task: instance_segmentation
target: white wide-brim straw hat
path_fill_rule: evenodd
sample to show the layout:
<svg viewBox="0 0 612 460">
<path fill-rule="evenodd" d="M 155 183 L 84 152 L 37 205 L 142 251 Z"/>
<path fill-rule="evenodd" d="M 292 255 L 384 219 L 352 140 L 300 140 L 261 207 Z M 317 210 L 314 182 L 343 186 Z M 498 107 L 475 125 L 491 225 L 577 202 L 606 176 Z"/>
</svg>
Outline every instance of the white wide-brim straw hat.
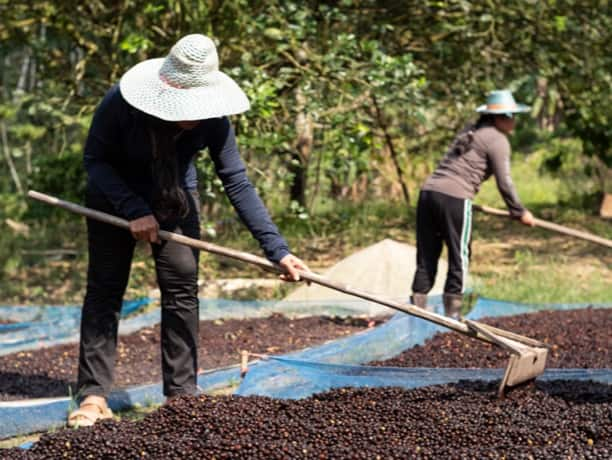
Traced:
<svg viewBox="0 0 612 460">
<path fill-rule="evenodd" d="M 499 114 L 511 115 L 515 113 L 522 113 L 530 111 L 530 107 L 524 104 L 517 104 L 510 90 L 496 90 L 489 93 L 486 104 L 480 106 L 475 110 L 480 113 Z"/>
<path fill-rule="evenodd" d="M 251 107 L 246 96 L 239 86 L 229 76 L 218 70 L 218 57 L 215 44 L 210 38 L 200 34 L 191 34 L 180 39 L 165 58 L 157 58 L 144 61 L 130 68 L 120 79 L 120 91 L 125 100 L 134 107 L 148 114 L 167 121 L 189 121 L 220 117 L 244 112 Z"/>
</svg>

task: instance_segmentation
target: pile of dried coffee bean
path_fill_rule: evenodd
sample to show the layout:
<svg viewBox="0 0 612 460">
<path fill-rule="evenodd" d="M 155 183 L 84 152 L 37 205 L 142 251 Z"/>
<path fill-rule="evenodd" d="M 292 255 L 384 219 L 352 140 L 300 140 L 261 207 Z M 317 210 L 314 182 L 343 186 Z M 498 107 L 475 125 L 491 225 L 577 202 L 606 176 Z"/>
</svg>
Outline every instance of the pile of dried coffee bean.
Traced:
<svg viewBox="0 0 612 460">
<path fill-rule="evenodd" d="M 280 314 L 274 314 L 265 318 L 223 319 L 200 321 L 198 363 L 203 370 L 240 363 L 240 350 L 247 350 L 252 352 L 278 354 L 314 346 L 329 340 L 350 335 L 386 321 L 386 317 L 366 318 L 353 317 L 343 318 L 324 316 L 315 316 L 292 319 Z M 75 385 L 78 363 L 78 342 L 14 353 L 0 357 L 0 368 L 3 372 L 0 382 L 0 400 L 14 400 L 68 395 L 76 393 Z M 120 337 L 117 349 L 117 361 L 114 373 L 114 388 L 158 382 L 162 380 L 161 367 L 160 324 Z"/>
<path fill-rule="evenodd" d="M 612 355 L 610 333 L 612 329 L 612 310 L 603 308 L 587 308 L 567 311 L 547 311 L 504 317 L 483 319 L 482 322 L 539 340 L 550 346 L 547 362 L 547 368 L 612 368 Z M 371 365 L 405 367 L 457 367 L 502 368 L 507 365 L 509 353 L 503 349 L 470 337 L 453 332 L 436 333 L 422 345 L 414 347 L 389 360 L 368 363 Z"/>
<path fill-rule="evenodd" d="M 397 388 L 339 389 L 301 400 L 282 400 L 263 397 L 212 396 L 180 397 L 139 421 L 103 421 L 92 427 L 46 434 L 29 450 L 12 449 L 2 452 L 5 459 L 176 459 L 195 458 L 218 459 L 480 459 L 485 458 L 610 459 L 612 455 L 612 386 L 590 382 L 555 381 L 533 384 L 511 391 L 504 400 L 496 398 L 496 383 L 462 383 L 405 390 Z"/>
</svg>

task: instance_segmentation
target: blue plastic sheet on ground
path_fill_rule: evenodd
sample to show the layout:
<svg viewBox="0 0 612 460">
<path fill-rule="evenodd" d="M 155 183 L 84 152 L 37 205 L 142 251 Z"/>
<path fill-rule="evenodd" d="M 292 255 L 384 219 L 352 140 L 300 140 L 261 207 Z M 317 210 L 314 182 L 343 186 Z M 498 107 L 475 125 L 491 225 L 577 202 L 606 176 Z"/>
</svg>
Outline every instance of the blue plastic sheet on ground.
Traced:
<svg viewBox="0 0 612 460">
<path fill-rule="evenodd" d="M 12 353 L 78 341 L 81 307 L 69 306 L 28 307 L 17 306 L 15 307 L 0 307 L 0 318 L 20 322 L 0 326 L 0 356 Z M 213 320 L 217 319 L 266 317 L 278 312 L 291 317 L 300 317 L 318 315 L 338 316 L 367 315 L 372 303 L 360 299 L 334 301 L 330 303 L 302 301 L 289 302 L 285 301 L 255 301 L 219 299 L 200 299 L 199 320 Z M 140 329 L 153 326 L 160 322 L 160 309 L 156 308 L 141 314 L 134 314 L 142 307 L 153 302 L 149 297 L 124 303 L 122 310 L 122 320 L 119 327 L 119 334 L 123 335 L 132 333 Z M 438 305 L 441 301 L 440 296 L 433 296 L 430 301 Z M 389 315 L 394 311 L 389 310 Z"/>
<path fill-rule="evenodd" d="M 264 317 L 274 313 L 281 313 L 294 317 L 325 314 L 342 316 L 357 315 L 367 310 L 369 302 L 361 301 L 334 301 L 327 304 L 319 302 L 240 301 L 226 300 L 207 300 L 200 303 L 200 319 L 210 319 L 234 317 Z M 28 400 L 0 403 L 0 439 L 12 436 L 50 429 L 64 424 L 70 401 L 67 397 L 50 400 Z M 113 393 L 110 404 L 113 409 L 129 408 L 135 403 L 143 404 L 145 400 L 151 404 L 162 400 L 161 384 L 126 389 L 120 393 Z M 204 374 L 199 380 L 200 387 L 207 391 L 214 386 L 226 387 L 234 383 L 239 383 L 239 371 L 234 368 L 229 370 L 222 370 Z M 120 321 L 120 333 L 125 334 L 156 324 L 160 319 L 159 308 L 142 314 L 134 315 Z M 77 340 L 78 322 L 72 324 L 74 334 L 50 340 L 43 341 L 35 338 L 20 344 L 12 345 L 6 344 L 3 350 L 0 345 L 0 354 L 31 348 L 54 345 Z M 63 307 L 50 307 L 49 312 L 45 313 L 47 318 L 63 313 Z M 431 301 L 440 307 L 441 296 L 433 296 Z M 334 354 L 334 346 L 328 346 L 329 354 Z M 26 315 L 26 310 L 20 313 L 25 318 L 32 318 Z M 401 341 L 401 335 L 396 340 Z"/>
<path fill-rule="evenodd" d="M 438 331 L 447 331 L 444 327 L 404 314 L 396 314 L 390 320 L 375 328 L 315 347 L 266 361 L 251 362 L 249 371 L 236 393 L 242 395 L 264 395 L 282 398 L 300 398 L 337 386 L 421 386 L 470 379 L 499 379 L 501 370 L 455 369 L 405 369 L 358 366 L 371 361 L 388 359 L 434 335 Z M 0 439 L 44 430 L 63 425 L 70 406 L 68 397 L 51 401 L 32 400 L 0 403 Z M 468 317 L 474 320 L 486 316 L 504 316 L 549 309 L 571 309 L 589 306 L 588 304 L 572 305 L 526 305 L 480 298 Z M 160 384 L 130 388 L 113 394 L 110 403 L 114 410 L 129 408 L 136 404 L 146 405 L 163 401 Z M 239 369 L 231 368 L 206 373 L 200 376 L 198 383 L 205 391 L 239 382 Z M 610 370 L 570 369 L 554 370 L 550 369 L 541 378 L 592 379 L 610 383 Z M 225 306 L 234 312 L 253 308 L 253 302 L 238 303 L 231 301 L 216 303 L 204 316 L 222 317 Z M 159 309 L 123 320 L 122 325 L 135 328 L 142 324 L 159 321 Z M 441 312 L 440 297 L 431 299 L 437 312 Z M 260 303 L 261 309 L 271 307 L 270 302 Z M 290 306 L 291 311 L 299 311 L 295 304 Z M 264 311 L 255 308 L 247 313 Z M 318 312 L 330 306 L 320 306 Z M 276 310 L 282 312 L 278 301 Z"/>
<path fill-rule="evenodd" d="M 4 319 L 17 322 L 1 325 L 6 327 L 0 328 L 0 356 L 20 351 L 34 349 L 45 346 L 51 346 L 78 340 L 81 312 L 81 307 L 75 306 L 58 306 L 36 307 L 18 306 L 14 307 L 0 307 L 0 317 Z M 151 302 L 149 297 L 123 302 L 121 314 L 122 318 L 132 315 Z M 126 321 L 130 321 L 129 317 Z"/>
<path fill-rule="evenodd" d="M 283 380 L 289 375 L 295 378 L 294 385 L 274 387 L 269 381 L 264 390 L 255 394 L 284 399 L 300 399 L 335 388 L 352 387 L 400 387 L 408 389 L 464 381 L 494 381 L 503 378 L 504 369 L 435 368 L 412 368 L 357 366 L 304 361 L 274 357 L 271 360 L 285 367 Z M 612 385 L 612 369 L 547 369 L 537 380 L 590 380 Z M 243 390 L 236 394 L 244 394 Z"/>
<path fill-rule="evenodd" d="M 380 314 L 381 308 L 380 304 L 357 298 L 328 301 L 317 300 L 313 301 L 252 301 L 221 299 L 201 299 L 200 304 L 200 320 L 224 318 L 267 317 L 274 313 L 281 313 L 287 316 L 296 318 L 300 317 L 317 315 L 340 316 L 372 315 Z M 440 304 L 441 296 L 430 296 L 430 302 Z M 394 310 L 388 308 L 388 314 L 393 314 Z M 402 302 L 407 299 L 390 299 Z"/>
<path fill-rule="evenodd" d="M 0 319 L 15 322 L 20 322 L 26 324 L 33 324 L 58 319 L 80 318 L 81 306 L 73 306 L 0 306 Z M 146 297 L 124 302 L 122 308 L 121 316 L 127 316 L 135 312 L 142 306 L 150 303 L 151 299 Z M 11 326 L 9 325 L 0 325 L 0 330 L 2 330 L 2 326 Z"/>
<path fill-rule="evenodd" d="M 251 368 L 235 394 L 242 395 L 258 395 L 282 398 L 302 398 L 347 382 L 352 379 L 342 374 L 336 375 L 330 372 L 329 364 L 340 363 L 353 366 L 352 372 L 359 372 L 359 379 L 353 379 L 353 385 L 368 386 L 378 386 L 385 371 L 378 367 L 368 366 L 360 366 L 358 370 L 356 365 L 388 359 L 416 345 L 422 344 L 438 331 L 448 331 L 448 329 L 418 318 L 399 313 L 388 322 L 372 330 L 336 341 L 329 344 L 280 357 L 291 361 L 276 359 L 259 363 Z M 479 298 L 467 317 L 475 320 L 484 317 L 506 316 L 543 310 L 559 310 L 585 308 L 593 304 L 558 304 L 536 305 L 519 304 L 483 298 Z M 450 383 L 457 374 L 449 374 L 447 370 L 442 369 L 438 371 L 432 369 L 428 374 L 430 379 L 415 380 L 416 386 L 424 385 L 433 378 L 442 383 Z M 469 369 L 465 371 L 476 379 L 480 379 L 482 375 L 489 375 L 489 370 Z M 395 370 L 388 370 L 391 376 Z"/>
<path fill-rule="evenodd" d="M 57 428 L 65 425 L 68 412 L 75 408 L 74 402 L 68 397 L 64 398 L 43 399 L 24 401 L 0 402 L 0 439 Z M 144 407 L 162 403 L 166 400 L 162 392 L 162 384 L 150 384 L 112 392 L 108 401 L 109 405 L 114 412 L 140 406 Z M 203 392 L 208 392 L 225 387 L 232 382 L 238 382 L 240 378 L 240 367 L 234 366 L 201 373 L 198 377 L 198 386 Z"/>
<path fill-rule="evenodd" d="M 591 307 L 596 308 L 612 308 L 612 303 L 560 303 L 538 304 L 527 304 L 510 302 L 483 297 L 479 297 L 470 313 L 470 317 L 474 317 L 497 316 L 504 316 L 515 315 L 540 311 L 545 310 L 571 310 Z"/>
</svg>

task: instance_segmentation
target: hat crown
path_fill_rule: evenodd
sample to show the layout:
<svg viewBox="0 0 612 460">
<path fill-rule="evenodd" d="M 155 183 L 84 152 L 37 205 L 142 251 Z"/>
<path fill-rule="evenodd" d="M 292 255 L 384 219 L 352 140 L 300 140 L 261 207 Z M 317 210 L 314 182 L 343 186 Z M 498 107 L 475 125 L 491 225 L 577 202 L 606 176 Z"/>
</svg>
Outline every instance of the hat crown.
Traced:
<svg viewBox="0 0 612 460">
<path fill-rule="evenodd" d="M 180 121 L 209 119 L 241 113 L 249 109 L 248 98 L 233 79 L 219 70 L 219 61 L 215 44 L 212 39 L 200 34 L 192 34 L 181 38 L 164 58 L 149 59 L 139 63 L 128 70 L 121 78 L 119 88 L 125 101 L 142 112 L 167 121 Z"/>
<path fill-rule="evenodd" d="M 517 107 L 517 104 L 510 90 L 496 90 L 488 94 L 487 101 L 487 105 L 489 108 L 502 107 L 509 109 L 513 109 Z"/>
<path fill-rule="evenodd" d="M 159 76 L 162 81 L 170 86 L 181 89 L 186 89 L 207 86 L 214 77 L 214 72 L 219 70 L 219 62 L 215 44 L 210 38 L 200 34 L 192 34 L 184 37 L 177 42 L 166 57 L 159 71 Z"/>
<path fill-rule="evenodd" d="M 503 90 L 496 90 L 492 91 L 488 94 L 486 103 L 478 107 L 476 111 L 483 114 L 503 114 L 508 115 L 508 114 L 529 112 L 530 107 L 524 104 L 518 104 L 515 100 L 510 90 L 505 89 Z"/>
</svg>

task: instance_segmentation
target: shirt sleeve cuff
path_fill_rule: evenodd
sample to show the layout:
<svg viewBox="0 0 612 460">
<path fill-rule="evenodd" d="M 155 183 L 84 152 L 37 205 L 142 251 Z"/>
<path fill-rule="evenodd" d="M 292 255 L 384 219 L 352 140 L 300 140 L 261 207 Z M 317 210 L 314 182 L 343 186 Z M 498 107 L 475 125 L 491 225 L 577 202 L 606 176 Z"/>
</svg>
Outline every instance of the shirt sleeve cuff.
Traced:
<svg viewBox="0 0 612 460">
<path fill-rule="evenodd" d="M 289 248 L 285 246 L 281 246 L 273 250 L 266 253 L 267 258 L 271 261 L 277 263 L 279 263 L 281 259 L 285 257 L 286 255 L 290 254 Z"/>
<path fill-rule="evenodd" d="M 509 212 L 511 217 L 513 218 L 520 219 L 525 212 L 526 210 L 526 208 L 522 207 L 518 208 L 516 207 L 512 207 L 514 208 L 509 208 Z"/>
</svg>

